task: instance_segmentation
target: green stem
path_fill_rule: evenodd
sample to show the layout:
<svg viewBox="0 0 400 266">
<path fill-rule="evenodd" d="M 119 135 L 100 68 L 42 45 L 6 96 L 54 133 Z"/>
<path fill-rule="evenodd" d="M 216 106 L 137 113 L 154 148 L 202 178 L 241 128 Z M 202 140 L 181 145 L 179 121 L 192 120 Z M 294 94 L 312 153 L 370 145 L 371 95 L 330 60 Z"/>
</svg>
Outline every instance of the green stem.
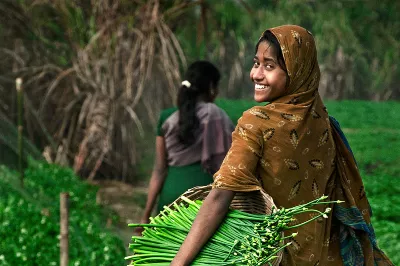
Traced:
<svg viewBox="0 0 400 266">
<path fill-rule="evenodd" d="M 287 230 L 297 228 L 306 224 L 323 216 L 321 215 L 319 215 L 315 217 L 302 223 L 292 226 L 289 227 L 285 227 L 284 230 Z"/>
<path fill-rule="evenodd" d="M 161 228 L 170 229 L 179 230 L 187 233 L 188 231 L 187 229 L 179 227 L 166 225 L 152 224 L 128 224 L 129 227 L 150 227 Z"/>
<path fill-rule="evenodd" d="M 20 180 L 20 183 L 21 187 L 24 187 L 24 179 L 23 158 L 23 113 L 24 103 L 23 92 L 22 81 L 21 77 L 16 79 L 17 101 L 17 110 L 18 122 L 17 120 L 18 126 L 18 135 L 17 139 L 18 143 L 18 168 Z"/>
</svg>

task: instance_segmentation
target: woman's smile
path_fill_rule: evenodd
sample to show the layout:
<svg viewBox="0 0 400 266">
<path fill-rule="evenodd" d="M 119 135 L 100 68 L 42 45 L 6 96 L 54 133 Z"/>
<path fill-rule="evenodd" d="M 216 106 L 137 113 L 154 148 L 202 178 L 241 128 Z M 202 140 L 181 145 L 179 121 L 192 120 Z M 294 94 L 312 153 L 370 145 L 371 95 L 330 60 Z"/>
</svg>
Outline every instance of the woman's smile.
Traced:
<svg viewBox="0 0 400 266">
<path fill-rule="evenodd" d="M 255 84 L 255 90 L 262 90 L 260 91 L 264 90 L 269 89 L 269 86 L 259 84 Z"/>
</svg>

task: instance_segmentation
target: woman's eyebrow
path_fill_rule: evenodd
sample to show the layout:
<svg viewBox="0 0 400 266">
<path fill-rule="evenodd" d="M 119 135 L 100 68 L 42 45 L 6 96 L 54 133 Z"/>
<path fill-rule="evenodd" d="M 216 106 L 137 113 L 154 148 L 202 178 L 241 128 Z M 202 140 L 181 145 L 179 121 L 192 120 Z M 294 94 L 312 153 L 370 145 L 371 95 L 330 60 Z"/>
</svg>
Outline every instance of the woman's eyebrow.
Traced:
<svg viewBox="0 0 400 266">
<path fill-rule="evenodd" d="M 270 57 L 264 57 L 263 59 L 264 63 L 266 61 L 273 61 L 271 62 L 276 63 L 276 60 L 274 58 Z M 256 54 L 253 59 L 254 60 L 259 61 L 259 60 Z"/>
<path fill-rule="evenodd" d="M 276 63 L 275 59 L 271 57 L 264 57 L 264 61 L 271 61 L 275 63 Z"/>
</svg>

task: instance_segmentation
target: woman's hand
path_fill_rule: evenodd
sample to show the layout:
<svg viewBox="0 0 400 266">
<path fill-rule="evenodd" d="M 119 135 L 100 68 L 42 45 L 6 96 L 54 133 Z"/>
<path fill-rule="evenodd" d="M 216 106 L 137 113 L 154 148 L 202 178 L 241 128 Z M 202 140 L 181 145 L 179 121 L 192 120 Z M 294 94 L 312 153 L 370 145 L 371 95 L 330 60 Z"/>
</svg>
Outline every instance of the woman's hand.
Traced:
<svg viewBox="0 0 400 266">
<path fill-rule="evenodd" d="M 163 137 L 157 136 L 156 139 L 156 158 L 154 168 L 150 180 L 147 198 L 146 204 L 142 218 L 140 223 L 149 223 L 149 217 L 150 217 L 158 196 L 163 186 L 166 176 L 168 168 L 167 161 L 166 149 L 165 145 L 165 141 Z M 137 228 L 136 232 L 140 235 L 143 231 L 143 228 Z"/>
<path fill-rule="evenodd" d="M 139 236 L 141 236 L 144 230 L 144 228 L 142 227 L 136 227 L 134 231 L 135 234 Z M 141 224 L 146 224 L 150 223 L 149 217 L 147 216 L 145 216 L 141 218 L 140 223 Z"/>
<path fill-rule="evenodd" d="M 190 230 L 190 231 L 180 249 L 170 265 L 175 266 L 183 266 L 190 265 L 201 249 L 204 244 L 206 244 L 209 239 L 219 227 L 229 209 L 230 204 L 236 193 L 232 191 L 219 189 L 212 189 L 211 191 L 204 201 Z"/>
</svg>

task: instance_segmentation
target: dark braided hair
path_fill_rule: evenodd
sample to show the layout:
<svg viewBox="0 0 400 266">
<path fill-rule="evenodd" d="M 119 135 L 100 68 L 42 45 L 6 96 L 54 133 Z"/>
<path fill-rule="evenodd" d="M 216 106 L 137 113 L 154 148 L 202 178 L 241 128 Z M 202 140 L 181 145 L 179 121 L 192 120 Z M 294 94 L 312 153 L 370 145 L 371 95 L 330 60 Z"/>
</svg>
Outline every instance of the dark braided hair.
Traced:
<svg viewBox="0 0 400 266">
<path fill-rule="evenodd" d="M 196 113 L 196 104 L 199 98 L 201 98 L 207 102 L 210 102 L 214 100 L 215 94 L 212 90 L 217 88 L 220 77 L 220 72 L 213 64 L 207 61 L 196 61 L 190 65 L 184 77 L 184 80 L 190 82 L 190 87 L 182 85 L 179 90 L 177 99 L 177 103 L 179 111 L 179 130 L 178 137 L 181 142 L 187 146 L 188 146 L 194 143 L 196 139 L 196 132 L 199 127 L 200 123 Z"/>
</svg>

